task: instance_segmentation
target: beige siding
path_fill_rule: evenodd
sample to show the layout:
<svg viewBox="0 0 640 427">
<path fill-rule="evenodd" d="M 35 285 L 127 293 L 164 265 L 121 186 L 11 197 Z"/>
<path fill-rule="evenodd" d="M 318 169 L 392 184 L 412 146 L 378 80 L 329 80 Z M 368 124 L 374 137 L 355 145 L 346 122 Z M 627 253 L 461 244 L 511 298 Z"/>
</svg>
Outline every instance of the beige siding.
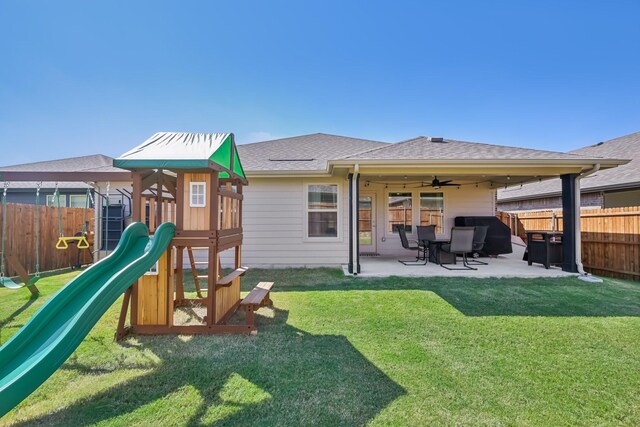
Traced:
<svg viewBox="0 0 640 427">
<path fill-rule="evenodd" d="M 243 217 L 244 240 L 242 253 L 243 257 L 243 264 L 248 266 L 331 265 L 344 264 L 348 262 L 348 187 L 345 179 L 265 179 L 251 178 L 249 186 L 244 188 Z M 306 220 L 305 201 L 307 184 L 326 184 L 324 183 L 339 184 L 339 238 L 321 241 L 306 238 Z M 233 250 L 223 254 L 223 265 L 231 265 Z"/>
<path fill-rule="evenodd" d="M 330 265 L 346 264 L 348 260 L 348 181 L 341 179 L 324 180 L 320 179 L 255 179 L 250 179 L 250 185 L 244 189 L 245 198 L 243 208 L 244 237 L 243 252 L 243 264 L 249 266 Z M 340 187 L 340 201 L 341 235 L 337 241 L 319 242 L 304 238 L 306 216 L 305 207 L 306 185 L 314 183 L 338 183 Z M 445 198 L 445 231 L 440 237 L 447 237 L 457 215 L 495 215 L 495 190 L 485 186 L 464 186 L 459 189 L 455 187 L 441 189 Z M 400 186 L 389 185 L 386 189 L 384 185 L 372 184 L 360 192 L 375 192 L 377 203 L 375 211 L 377 236 L 376 237 L 377 251 L 383 255 L 407 255 L 401 246 L 398 236 L 386 231 L 387 215 L 386 207 L 388 191 L 411 191 L 414 195 L 413 223 L 418 224 L 419 212 L 415 205 L 420 189 L 404 189 Z M 226 251 L 222 257 L 224 265 L 230 265 L 233 260 L 233 251 Z M 410 238 L 415 238 L 415 229 Z M 427 188 L 421 191 L 434 191 Z"/>
</svg>

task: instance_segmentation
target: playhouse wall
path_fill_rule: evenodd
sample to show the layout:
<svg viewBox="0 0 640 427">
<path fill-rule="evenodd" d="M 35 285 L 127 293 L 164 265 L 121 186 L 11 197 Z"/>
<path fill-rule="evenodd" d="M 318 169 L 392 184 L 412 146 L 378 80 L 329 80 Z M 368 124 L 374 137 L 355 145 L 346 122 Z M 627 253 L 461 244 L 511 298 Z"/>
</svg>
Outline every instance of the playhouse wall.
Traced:
<svg viewBox="0 0 640 427">
<path fill-rule="evenodd" d="M 240 277 L 233 280 L 231 285 L 227 287 L 219 287 L 216 291 L 216 305 L 215 322 L 218 323 L 231 309 L 235 308 L 236 304 L 240 301 Z"/>
<path fill-rule="evenodd" d="M 206 173 L 184 173 L 184 185 L 182 202 L 184 207 L 183 230 L 210 230 L 209 224 L 211 204 L 211 200 L 209 200 L 209 193 L 211 182 L 211 175 Z M 204 207 L 190 207 L 190 184 L 193 182 L 205 182 L 206 184 L 205 198 L 206 206 Z"/>
<path fill-rule="evenodd" d="M 168 269 L 169 261 L 169 255 L 170 251 L 167 251 L 159 258 L 157 274 L 145 274 L 137 281 L 137 321 L 139 325 L 167 325 L 168 321 L 168 283 L 172 278 Z"/>
</svg>

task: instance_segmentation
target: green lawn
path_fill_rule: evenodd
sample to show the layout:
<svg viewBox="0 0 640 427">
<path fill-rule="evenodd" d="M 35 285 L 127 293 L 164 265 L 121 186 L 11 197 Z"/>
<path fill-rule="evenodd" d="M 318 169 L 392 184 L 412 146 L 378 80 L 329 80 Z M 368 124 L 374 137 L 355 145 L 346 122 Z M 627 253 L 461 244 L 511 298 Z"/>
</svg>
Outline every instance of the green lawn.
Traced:
<svg viewBox="0 0 640 427">
<path fill-rule="evenodd" d="M 393 278 L 372 280 L 345 278 L 339 270 L 325 269 L 301 270 L 252 270 L 242 282 L 245 290 L 260 280 L 276 281 L 275 310 L 260 309 L 258 336 L 134 337 L 120 344 L 112 342 L 120 304 L 115 303 L 65 365 L 22 404 L 3 419 L 0 424 L 35 425 L 318 425 L 639 425 L 640 420 L 640 283 L 610 279 L 601 284 L 585 283 L 574 278 L 554 279 L 519 279 Z M 43 278 L 38 284 L 44 295 L 35 301 L 28 299 L 28 292 L 0 289 L 0 338 L 4 343 L 45 300 L 76 273 Z"/>
</svg>

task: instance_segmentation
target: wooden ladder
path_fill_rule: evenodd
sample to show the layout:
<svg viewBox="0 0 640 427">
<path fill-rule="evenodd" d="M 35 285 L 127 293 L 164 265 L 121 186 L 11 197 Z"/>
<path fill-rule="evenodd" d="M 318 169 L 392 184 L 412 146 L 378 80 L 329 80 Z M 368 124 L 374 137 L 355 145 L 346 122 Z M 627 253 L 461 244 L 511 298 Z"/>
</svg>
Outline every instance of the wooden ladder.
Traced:
<svg viewBox="0 0 640 427">
<path fill-rule="evenodd" d="M 203 275 L 199 275 L 197 269 L 197 265 L 208 265 L 208 261 L 195 261 L 195 258 L 193 254 L 193 250 L 208 251 L 208 248 L 204 247 L 187 247 L 187 251 L 190 263 L 191 272 L 193 277 L 195 289 L 199 298 L 203 298 L 202 291 L 206 292 L 209 290 L 200 288 L 200 279 L 204 279 L 206 283 L 208 278 L 208 274 Z M 218 265 L 219 279 L 222 272 L 221 260 L 218 253 Z"/>
</svg>

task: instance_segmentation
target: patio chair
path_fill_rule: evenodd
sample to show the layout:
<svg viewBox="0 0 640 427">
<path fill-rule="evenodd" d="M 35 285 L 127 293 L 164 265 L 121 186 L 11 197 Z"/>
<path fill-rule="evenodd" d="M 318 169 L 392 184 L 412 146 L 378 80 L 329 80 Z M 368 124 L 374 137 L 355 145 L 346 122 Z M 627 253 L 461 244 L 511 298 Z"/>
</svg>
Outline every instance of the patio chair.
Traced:
<svg viewBox="0 0 640 427">
<path fill-rule="evenodd" d="M 440 266 L 449 270 L 478 270 L 468 265 L 467 254 L 473 251 L 473 247 L 475 227 L 453 227 L 451 233 L 451 240 L 449 244 L 442 245 L 440 250 L 445 253 L 453 254 L 454 264 L 457 264 L 456 259 L 457 255 L 461 255 L 463 260 L 463 268 L 456 268 L 448 267 L 440 262 Z"/>
<path fill-rule="evenodd" d="M 418 226 L 416 227 L 418 239 L 418 244 L 424 246 L 425 258 L 428 259 L 430 255 L 429 250 L 429 243 L 436 240 L 436 234 L 435 230 L 436 226 L 434 225 L 427 226 Z"/>
<path fill-rule="evenodd" d="M 408 266 L 421 265 L 426 265 L 428 260 L 426 256 L 426 250 L 425 246 L 414 240 L 408 240 L 404 226 L 400 224 L 401 225 L 395 225 L 395 229 L 396 229 L 400 237 L 402 246 L 404 249 L 417 251 L 417 255 L 415 260 L 397 260 L 401 263 Z M 415 243 L 414 245 L 410 244 L 410 242 Z"/>
<path fill-rule="evenodd" d="M 473 252 L 472 250 L 473 259 L 466 261 L 471 265 L 488 265 L 488 263 L 476 259 L 476 255 L 477 256 L 481 255 L 479 253 L 483 248 L 489 226 L 476 226 L 473 241 Z"/>
</svg>

